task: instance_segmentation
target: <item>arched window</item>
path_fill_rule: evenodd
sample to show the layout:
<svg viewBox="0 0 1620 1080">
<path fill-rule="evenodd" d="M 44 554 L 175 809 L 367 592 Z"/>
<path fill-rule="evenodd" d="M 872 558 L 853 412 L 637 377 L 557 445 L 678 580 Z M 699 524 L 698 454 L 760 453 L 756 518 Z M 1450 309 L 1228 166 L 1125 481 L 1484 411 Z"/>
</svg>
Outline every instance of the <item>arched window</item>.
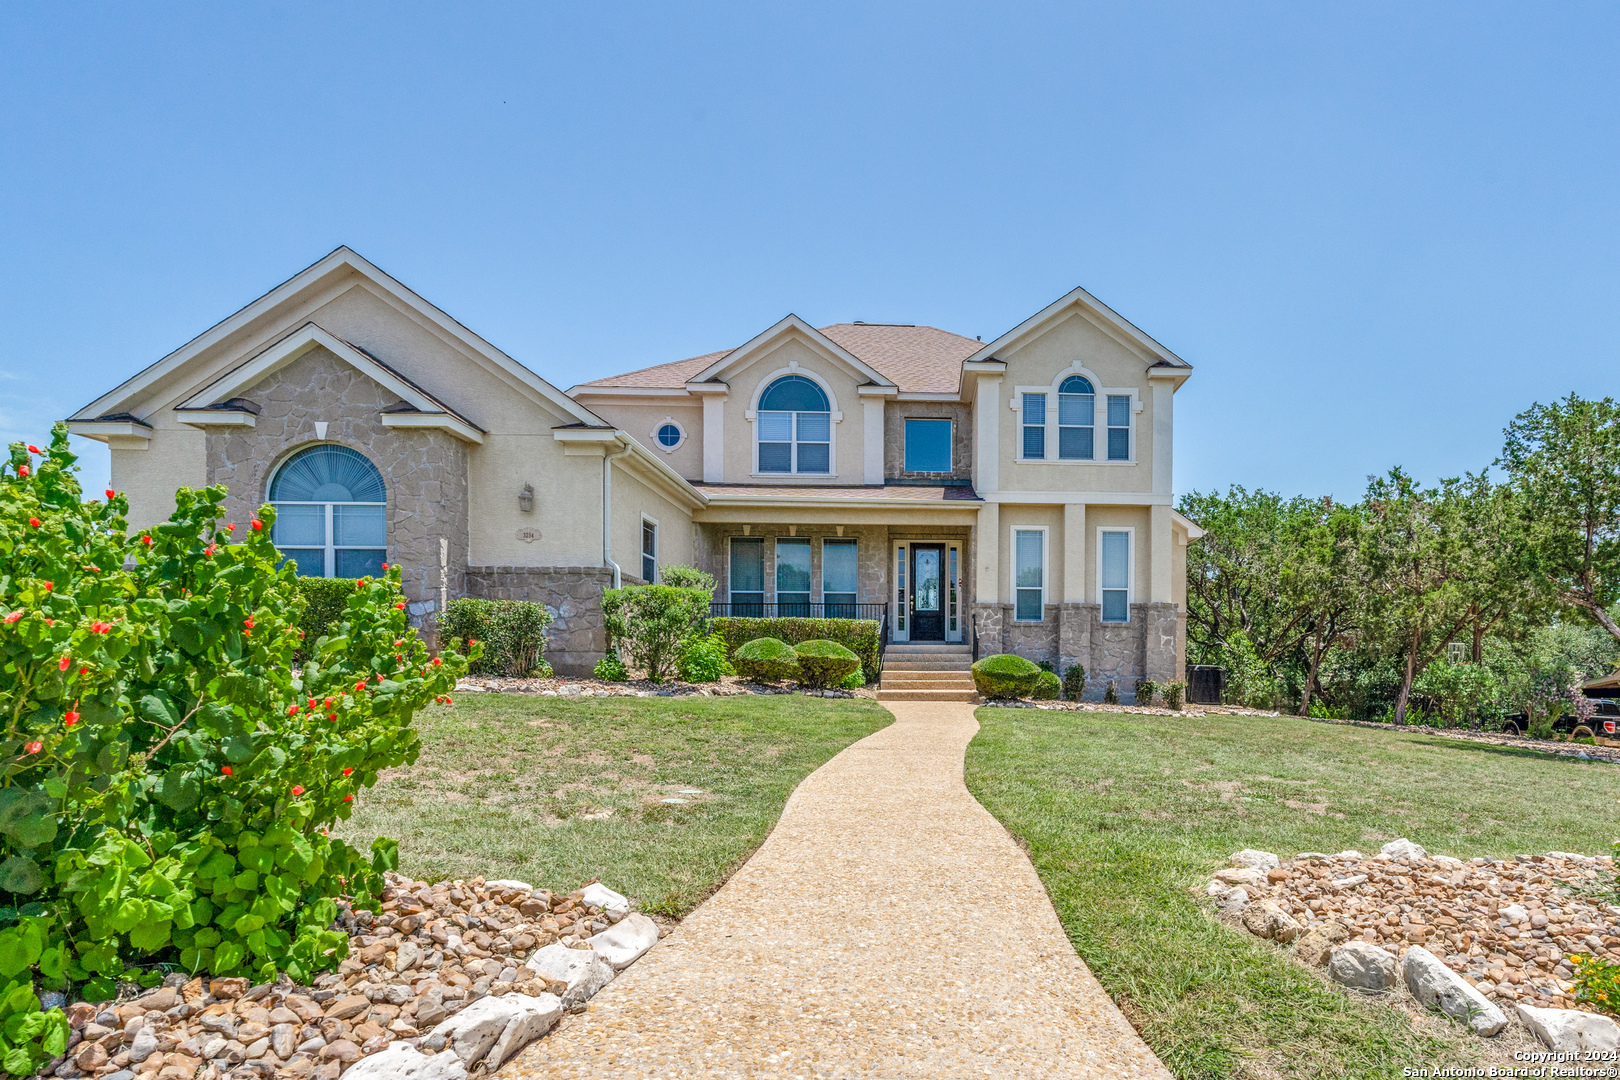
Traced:
<svg viewBox="0 0 1620 1080">
<path fill-rule="evenodd" d="M 301 576 L 353 578 L 380 574 L 386 557 L 386 491 L 381 473 L 363 454 L 343 446 L 321 445 L 297 453 L 280 467 L 270 486 L 269 499 L 278 512 L 271 536 L 287 560 L 294 562 Z"/>
<path fill-rule="evenodd" d="M 757 414 L 758 472 L 766 473 L 829 474 L 830 470 L 831 409 L 826 394 L 815 382 L 801 375 L 787 375 L 773 382 L 761 396 Z"/>
<path fill-rule="evenodd" d="M 1069 460 L 1091 460 L 1094 456 L 1095 392 L 1091 382 L 1082 376 L 1074 375 L 1063 380 L 1058 393 L 1059 458 Z"/>
</svg>

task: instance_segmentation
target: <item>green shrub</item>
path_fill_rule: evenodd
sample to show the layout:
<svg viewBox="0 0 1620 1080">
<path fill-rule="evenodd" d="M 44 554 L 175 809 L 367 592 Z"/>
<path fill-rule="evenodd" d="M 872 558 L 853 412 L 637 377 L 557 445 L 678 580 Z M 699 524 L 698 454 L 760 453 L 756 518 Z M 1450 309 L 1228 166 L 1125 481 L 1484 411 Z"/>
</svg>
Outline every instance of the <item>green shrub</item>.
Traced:
<svg viewBox="0 0 1620 1080">
<path fill-rule="evenodd" d="M 1042 670 L 1037 679 L 1036 684 L 1030 696 L 1035 700 L 1056 700 L 1059 696 L 1061 688 L 1061 682 L 1056 674 L 1052 671 Z"/>
<path fill-rule="evenodd" d="M 794 646 L 801 680 L 806 686 L 816 689 L 832 688 L 840 685 L 853 673 L 860 671 L 862 666 L 858 657 L 851 651 L 835 642 L 826 640 L 812 640 Z"/>
<path fill-rule="evenodd" d="M 397 575 L 356 581 L 324 639 L 299 638 L 305 594 L 270 540 L 274 508 L 263 506 L 249 527 L 217 529 L 227 489 L 179 490 L 170 520 L 130 536 L 122 497 L 82 502 L 64 425 L 57 426 L 49 453 L 37 464 L 22 443 L 11 446 L 9 473 L 0 468 L 0 696 L 8 714 L 5 786 L 0 788 L 0 1070 L 23 1076 L 60 1050 L 67 1030 L 59 1012 L 39 1013 L 35 989 L 72 990 L 92 1001 L 112 998 L 117 978 L 151 979 L 136 962 L 268 982 L 281 972 L 302 983 L 346 956 L 348 936 L 331 928 L 339 895 L 379 895 L 382 872 L 397 864 L 397 846 L 379 839 L 369 857 L 326 833 L 384 769 L 415 761 L 420 745 L 410 719 L 429 702 L 446 699 L 467 662 L 456 656 L 432 660 L 408 624 Z"/>
<path fill-rule="evenodd" d="M 996 654 L 981 659 L 972 665 L 972 672 L 978 692 L 987 699 L 1003 699 L 1028 697 L 1033 691 L 1041 672 L 1039 667 L 1025 658 L 1010 654 Z"/>
<path fill-rule="evenodd" d="M 707 622 L 711 594 L 704 589 L 657 585 L 647 585 L 605 590 L 602 603 L 610 647 L 622 647 L 628 654 L 630 665 L 643 669 L 650 680 L 658 683 L 672 670 L 679 656 L 681 643 Z"/>
<path fill-rule="evenodd" d="M 734 656 L 737 649 L 747 641 L 769 636 L 793 644 L 814 640 L 828 640 L 838 643 L 856 654 L 867 677 L 876 678 L 881 668 L 881 625 L 880 621 L 863 619 L 761 618 L 725 617 L 712 620 L 713 629 L 725 638 L 730 653 Z"/>
<path fill-rule="evenodd" d="M 659 574 L 661 584 L 679 588 L 701 588 L 712 597 L 716 586 L 715 577 L 694 567 L 686 566 L 670 566 L 661 568 Z"/>
<path fill-rule="evenodd" d="M 1113 681 L 1109 681 L 1106 686 L 1103 697 L 1103 703 L 1108 704 L 1118 704 L 1118 695 L 1117 682 Z"/>
<path fill-rule="evenodd" d="M 725 641 L 719 634 L 711 633 L 706 635 L 695 635 L 684 641 L 677 666 L 680 677 L 687 682 L 716 682 L 724 675 L 733 673 L 727 660 Z"/>
<path fill-rule="evenodd" d="M 1163 694 L 1166 707 L 1172 710 L 1178 711 L 1182 709 L 1185 695 L 1186 685 L 1185 681 L 1175 680 L 1164 685 Z"/>
<path fill-rule="evenodd" d="M 1081 700 L 1085 691 L 1086 675 L 1084 667 L 1078 663 L 1070 665 L 1063 673 L 1063 695 L 1066 700 L 1075 701 Z"/>
<path fill-rule="evenodd" d="M 613 682 L 622 682 L 628 680 L 628 672 L 623 662 L 615 653 L 609 652 L 593 666 L 593 675 L 596 679 Z"/>
<path fill-rule="evenodd" d="M 748 641 L 733 653 L 732 662 L 742 676 L 755 681 L 772 683 L 798 677 L 799 672 L 796 654 L 792 646 L 776 638 L 764 637 Z"/>
<path fill-rule="evenodd" d="M 1052 661 L 1046 660 L 1037 661 L 1037 666 L 1044 672 L 1051 672 L 1055 673 L 1056 669 Z"/>
<path fill-rule="evenodd" d="M 553 618 L 542 603 L 527 601 L 495 601 L 472 598 L 460 598 L 449 603 L 440 622 L 440 631 L 449 647 L 466 655 L 472 642 L 481 642 L 484 646 L 481 659 L 473 663 L 472 673 L 524 677 L 537 670 L 549 675 L 549 666 L 542 661 L 546 630 Z"/>
<path fill-rule="evenodd" d="M 858 667 L 851 673 L 838 686 L 842 689 L 855 690 L 863 688 L 866 681 L 864 671 Z"/>
<path fill-rule="evenodd" d="M 1134 695 L 1135 704 L 1142 706 L 1152 706 L 1155 698 L 1159 693 L 1159 688 L 1156 682 L 1146 679 L 1139 679 L 1136 684 Z"/>
</svg>

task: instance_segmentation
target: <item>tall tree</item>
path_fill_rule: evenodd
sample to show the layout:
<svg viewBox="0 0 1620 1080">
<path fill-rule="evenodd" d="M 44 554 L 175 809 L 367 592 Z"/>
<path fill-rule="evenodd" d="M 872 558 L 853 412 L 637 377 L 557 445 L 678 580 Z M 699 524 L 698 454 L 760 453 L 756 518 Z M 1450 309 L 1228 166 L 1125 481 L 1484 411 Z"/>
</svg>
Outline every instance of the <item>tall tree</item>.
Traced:
<svg viewBox="0 0 1620 1080">
<path fill-rule="evenodd" d="M 1518 495 L 1530 570 L 1543 590 L 1560 605 L 1575 610 L 1600 625 L 1620 642 L 1620 627 L 1608 610 L 1620 599 L 1620 407 L 1612 398 L 1590 401 L 1573 394 L 1546 407 L 1538 403 L 1517 417 L 1506 429 L 1506 443 L 1501 460 Z"/>
<path fill-rule="evenodd" d="M 1298 714 L 1309 715 L 1313 694 L 1320 692 L 1319 672 L 1324 654 L 1358 627 L 1365 609 L 1366 565 L 1360 550 L 1362 522 L 1359 507 L 1338 505 L 1329 497 L 1321 500 L 1314 513 L 1298 515 L 1291 524 L 1286 541 L 1290 550 L 1279 585 L 1290 606 L 1304 613 L 1302 643 L 1307 669 Z"/>
</svg>

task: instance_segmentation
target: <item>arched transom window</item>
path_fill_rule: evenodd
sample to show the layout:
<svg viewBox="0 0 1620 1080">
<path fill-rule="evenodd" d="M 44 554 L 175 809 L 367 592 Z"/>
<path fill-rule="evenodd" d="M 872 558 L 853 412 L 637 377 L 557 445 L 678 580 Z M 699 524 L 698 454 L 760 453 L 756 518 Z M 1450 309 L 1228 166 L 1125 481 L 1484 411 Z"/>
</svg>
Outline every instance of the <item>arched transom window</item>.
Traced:
<svg viewBox="0 0 1620 1080">
<path fill-rule="evenodd" d="M 761 396 L 757 413 L 758 472 L 766 473 L 829 474 L 830 470 L 831 409 L 826 394 L 814 381 L 801 375 L 787 375 L 773 382 Z"/>
<path fill-rule="evenodd" d="M 384 481 L 378 469 L 361 453 L 343 446 L 321 445 L 299 452 L 281 466 L 270 485 L 269 500 L 278 511 L 271 535 L 276 545 L 302 576 L 353 578 L 380 574 L 386 557 L 386 499 Z"/>
<path fill-rule="evenodd" d="M 1067 378 L 1060 385 L 1058 398 L 1059 446 L 1059 458 L 1066 460 L 1090 460 L 1094 458 L 1095 391 L 1090 381 L 1082 376 L 1075 375 Z"/>
</svg>

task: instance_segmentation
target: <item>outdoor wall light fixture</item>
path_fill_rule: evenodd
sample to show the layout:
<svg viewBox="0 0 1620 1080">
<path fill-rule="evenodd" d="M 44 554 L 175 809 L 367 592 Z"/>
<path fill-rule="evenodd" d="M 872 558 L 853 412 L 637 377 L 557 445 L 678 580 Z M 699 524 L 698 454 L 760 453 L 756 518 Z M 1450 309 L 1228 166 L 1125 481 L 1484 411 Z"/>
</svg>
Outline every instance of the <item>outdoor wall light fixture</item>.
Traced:
<svg viewBox="0 0 1620 1080">
<path fill-rule="evenodd" d="M 534 491 L 531 485 L 526 483 L 518 494 L 518 503 L 520 511 L 525 513 L 529 513 L 533 511 L 534 503 Z"/>
</svg>

